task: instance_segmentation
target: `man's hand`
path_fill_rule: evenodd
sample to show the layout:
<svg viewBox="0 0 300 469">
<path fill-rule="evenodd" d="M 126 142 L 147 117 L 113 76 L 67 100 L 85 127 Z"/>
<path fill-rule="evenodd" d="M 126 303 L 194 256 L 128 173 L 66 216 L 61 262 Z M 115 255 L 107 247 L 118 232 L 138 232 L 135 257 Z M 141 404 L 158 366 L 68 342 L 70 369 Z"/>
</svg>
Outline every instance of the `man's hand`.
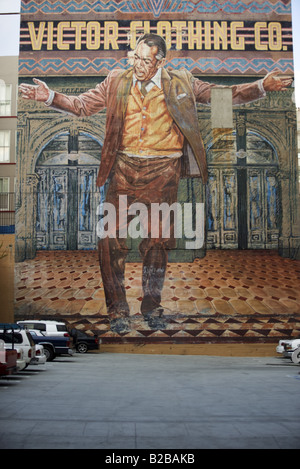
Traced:
<svg viewBox="0 0 300 469">
<path fill-rule="evenodd" d="M 26 84 L 24 83 L 20 84 L 19 89 L 21 92 L 22 97 L 25 99 L 30 99 L 43 102 L 46 102 L 49 97 L 50 93 L 50 91 L 48 87 L 44 82 L 34 78 L 33 81 L 35 85 Z"/>
<path fill-rule="evenodd" d="M 272 71 L 266 75 L 263 81 L 263 86 L 266 92 L 267 91 L 282 91 L 287 89 L 287 87 L 291 85 L 293 81 L 293 79 L 289 77 L 285 78 L 282 78 L 278 77 L 279 73 L 281 72 L 277 71 Z"/>
</svg>

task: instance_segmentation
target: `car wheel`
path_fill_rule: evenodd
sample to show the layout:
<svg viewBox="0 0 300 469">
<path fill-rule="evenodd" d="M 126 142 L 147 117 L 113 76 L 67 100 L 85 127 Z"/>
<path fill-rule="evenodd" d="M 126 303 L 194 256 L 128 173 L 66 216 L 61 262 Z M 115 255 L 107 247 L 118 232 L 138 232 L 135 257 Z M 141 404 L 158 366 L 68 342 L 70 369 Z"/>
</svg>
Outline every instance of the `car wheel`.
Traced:
<svg viewBox="0 0 300 469">
<path fill-rule="evenodd" d="M 297 348 L 292 354 L 292 359 L 293 363 L 297 364 L 300 363 L 300 348 Z"/>
<path fill-rule="evenodd" d="M 86 353 L 88 350 L 88 348 L 86 344 L 84 343 L 80 343 L 76 346 L 77 352 L 82 353 Z"/>
<path fill-rule="evenodd" d="M 55 354 L 52 349 L 46 346 L 44 346 L 44 353 L 46 357 L 46 361 L 51 361 L 55 358 Z"/>
</svg>

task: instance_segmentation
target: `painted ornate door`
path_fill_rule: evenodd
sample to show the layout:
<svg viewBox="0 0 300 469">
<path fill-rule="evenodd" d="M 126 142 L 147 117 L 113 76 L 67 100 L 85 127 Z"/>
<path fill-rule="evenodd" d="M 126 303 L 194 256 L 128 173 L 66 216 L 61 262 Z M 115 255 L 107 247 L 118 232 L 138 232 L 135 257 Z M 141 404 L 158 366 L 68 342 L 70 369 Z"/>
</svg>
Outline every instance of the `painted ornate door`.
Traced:
<svg viewBox="0 0 300 469">
<path fill-rule="evenodd" d="M 249 195 L 248 242 L 248 248 L 275 248 L 278 246 L 279 226 L 279 194 L 278 183 L 275 169 L 268 169 L 252 168 L 248 170 L 248 178 L 249 182 L 248 191 Z"/>
<path fill-rule="evenodd" d="M 227 136 L 219 141 L 208 153 L 209 161 L 209 178 L 207 186 L 206 202 L 207 224 L 207 248 L 236 249 L 278 249 L 280 207 L 279 188 L 277 177 L 277 162 L 272 148 L 257 135 L 249 134 L 247 138 L 247 152 L 237 152 L 235 139 L 233 135 Z"/>
<path fill-rule="evenodd" d="M 232 249 L 237 248 L 238 239 L 237 222 L 238 218 L 237 207 L 237 173 L 235 169 L 225 169 L 213 168 L 209 170 L 209 178 L 207 188 L 207 243 L 208 247 L 230 248 Z"/>
<path fill-rule="evenodd" d="M 38 187 L 38 195 L 36 233 L 37 249 L 61 250 L 92 249 L 96 249 L 96 226 L 97 222 L 96 213 L 97 206 L 99 203 L 100 194 L 96 190 L 96 179 L 98 166 L 82 167 L 76 166 L 64 167 L 46 167 L 44 166 L 36 169 L 40 179 Z"/>
</svg>

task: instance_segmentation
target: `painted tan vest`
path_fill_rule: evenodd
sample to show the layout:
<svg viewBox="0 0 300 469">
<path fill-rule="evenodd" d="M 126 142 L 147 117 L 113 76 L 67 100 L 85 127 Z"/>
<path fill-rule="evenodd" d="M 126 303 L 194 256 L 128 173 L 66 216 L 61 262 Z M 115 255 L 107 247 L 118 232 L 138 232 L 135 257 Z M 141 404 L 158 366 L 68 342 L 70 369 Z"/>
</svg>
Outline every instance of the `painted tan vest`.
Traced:
<svg viewBox="0 0 300 469">
<path fill-rule="evenodd" d="M 128 153 L 143 156 L 167 156 L 182 151 L 184 138 L 167 109 L 164 92 L 155 85 L 143 99 L 137 84 L 132 86 L 128 101 L 123 130 L 123 136 L 120 149 Z"/>
</svg>

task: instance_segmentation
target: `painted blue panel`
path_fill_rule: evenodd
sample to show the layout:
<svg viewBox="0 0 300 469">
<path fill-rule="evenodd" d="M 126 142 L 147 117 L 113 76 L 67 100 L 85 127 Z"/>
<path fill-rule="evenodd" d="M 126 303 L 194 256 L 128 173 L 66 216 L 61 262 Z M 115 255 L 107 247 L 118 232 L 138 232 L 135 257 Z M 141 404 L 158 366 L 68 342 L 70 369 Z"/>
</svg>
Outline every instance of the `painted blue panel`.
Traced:
<svg viewBox="0 0 300 469">
<path fill-rule="evenodd" d="M 208 182 L 207 189 L 207 221 L 208 231 L 216 231 L 217 229 L 216 216 L 218 214 L 217 199 L 218 201 L 217 190 L 217 186 L 215 178 L 215 175 L 211 175 Z"/>
<path fill-rule="evenodd" d="M 94 173 L 87 171 L 83 176 L 81 181 L 80 188 L 80 192 L 79 215 L 79 231 L 91 231 L 93 226 L 91 218 L 92 212 L 92 208 L 91 204 L 92 204 L 91 198 L 93 195 L 93 179 Z"/>
<path fill-rule="evenodd" d="M 47 189 L 47 174 L 45 171 L 37 170 L 37 174 L 38 174 L 40 179 L 38 184 L 37 193 L 37 215 L 36 228 L 37 232 L 41 232 L 46 233 L 48 232 L 48 202 L 49 200 L 48 195 L 49 191 Z"/>
<path fill-rule="evenodd" d="M 52 175 L 53 203 L 53 231 L 64 231 L 66 226 L 66 197 L 65 188 L 60 176 Z"/>
<path fill-rule="evenodd" d="M 234 198 L 235 178 L 233 174 L 231 175 L 223 175 L 223 183 L 224 213 L 224 217 L 223 222 L 224 230 L 230 230 L 235 229 L 235 209 Z"/>
<path fill-rule="evenodd" d="M 261 196 L 259 188 L 259 175 L 254 175 L 250 177 L 249 199 L 250 213 L 250 230 L 261 229 L 262 225 L 262 221 L 261 217 L 262 215 L 261 210 L 261 206 L 260 199 L 261 201 Z"/>
<path fill-rule="evenodd" d="M 267 179 L 267 226 L 269 230 L 278 228 L 278 189 L 276 180 L 275 176 L 267 176 L 266 181 Z"/>
</svg>

